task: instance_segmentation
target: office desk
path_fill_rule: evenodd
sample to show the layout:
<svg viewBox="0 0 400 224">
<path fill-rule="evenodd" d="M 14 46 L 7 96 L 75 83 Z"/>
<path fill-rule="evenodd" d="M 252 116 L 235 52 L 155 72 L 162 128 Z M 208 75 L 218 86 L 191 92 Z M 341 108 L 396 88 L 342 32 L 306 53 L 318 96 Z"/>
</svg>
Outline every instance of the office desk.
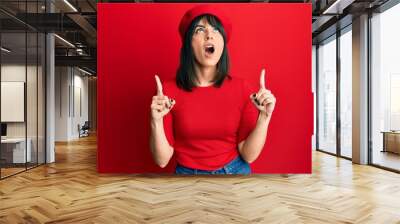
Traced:
<svg viewBox="0 0 400 224">
<path fill-rule="evenodd" d="M 7 138 L 5 139 L 1 139 L 1 159 L 5 160 L 6 163 L 20 163 L 31 162 L 31 146 L 32 142 L 30 138 L 27 138 L 27 149 L 25 154 L 25 138 Z"/>
<path fill-rule="evenodd" d="M 380 132 L 383 133 L 383 151 L 381 152 L 390 152 L 400 154 L 400 131 L 392 132 L 394 131 L 388 131 L 384 132 Z"/>
</svg>

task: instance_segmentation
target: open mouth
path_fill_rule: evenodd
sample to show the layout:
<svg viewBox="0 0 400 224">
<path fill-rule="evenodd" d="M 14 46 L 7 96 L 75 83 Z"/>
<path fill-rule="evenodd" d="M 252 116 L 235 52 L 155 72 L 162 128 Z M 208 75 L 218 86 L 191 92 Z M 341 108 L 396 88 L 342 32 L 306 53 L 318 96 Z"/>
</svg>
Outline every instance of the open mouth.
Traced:
<svg viewBox="0 0 400 224">
<path fill-rule="evenodd" d="M 213 46 L 209 45 L 211 46 L 206 46 L 205 49 L 206 53 L 212 54 L 212 52 L 213 54 L 215 50 L 214 46 Z"/>
</svg>

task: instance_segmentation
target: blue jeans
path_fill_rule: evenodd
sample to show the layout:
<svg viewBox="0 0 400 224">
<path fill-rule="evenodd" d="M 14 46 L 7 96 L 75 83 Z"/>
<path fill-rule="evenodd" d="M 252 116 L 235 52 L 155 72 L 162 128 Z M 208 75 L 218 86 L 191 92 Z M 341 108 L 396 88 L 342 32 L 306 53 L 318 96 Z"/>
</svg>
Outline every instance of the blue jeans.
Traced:
<svg viewBox="0 0 400 224">
<path fill-rule="evenodd" d="M 251 168 L 249 164 L 239 155 L 237 157 L 223 167 L 217 170 L 211 171 L 206 170 L 194 169 L 183 166 L 178 163 L 175 170 L 175 174 L 205 174 L 250 174 L 251 172 Z"/>
</svg>

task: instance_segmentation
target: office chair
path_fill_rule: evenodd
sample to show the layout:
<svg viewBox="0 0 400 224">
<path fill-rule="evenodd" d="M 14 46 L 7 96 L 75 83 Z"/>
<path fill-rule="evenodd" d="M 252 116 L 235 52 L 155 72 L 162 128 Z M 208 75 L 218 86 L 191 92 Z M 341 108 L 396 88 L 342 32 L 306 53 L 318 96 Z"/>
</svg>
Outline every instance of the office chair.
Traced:
<svg viewBox="0 0 400 224">
<path fill-rule="evenodd" d="M 79 124 L 78 125 L 79 134 L 79 138 L 82 137 L 87 137 L 89 134 L 90 124 L 89 126 L 89 121 L 85 121 L 84 125 L 81 128 Z"/>
</svg>

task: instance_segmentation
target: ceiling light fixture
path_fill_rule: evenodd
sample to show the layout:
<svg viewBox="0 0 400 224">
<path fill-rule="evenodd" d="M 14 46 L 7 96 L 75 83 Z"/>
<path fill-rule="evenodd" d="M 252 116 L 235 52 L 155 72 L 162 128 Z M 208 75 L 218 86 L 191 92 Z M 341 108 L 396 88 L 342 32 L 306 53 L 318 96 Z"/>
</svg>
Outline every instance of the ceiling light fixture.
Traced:
<svg viewBox="0 0 400 224">
<path fill-rule="evenodd" d="M 2 47 L 1 46 L 1 51 L 3 51 L 7 53 L 10 53 L 12 51 L 6 48 Z"/>
<path fill-rule="evenodd" d="M 74 45 L 65 39 L 60 36 L 56 34 L 53 35 L 65 43 L 73 48 L 75 48 L 75 45 Z"/>
<path fill-rule="evenodd" d="M 78 71 L 79 70 L 84 73 L 89 75 L 92 76 L 93 74 L 89 72 L 78 67 Z"/>
<path fill-rule="evenodd" d="M 69 2 L 67 1 L 69 0 L 64 0 L 65 4 L 67 4 L 74 12 L 78 12 L 78 10 Z"/>
<path fill-rule="evenodd" d="M 327 14 L 342 14 L 344 9 L 353 3 L 356 0 L 337 0 L 325 10 L 324 11 L 322 14 L 326 15 Z"/>
</svg>

